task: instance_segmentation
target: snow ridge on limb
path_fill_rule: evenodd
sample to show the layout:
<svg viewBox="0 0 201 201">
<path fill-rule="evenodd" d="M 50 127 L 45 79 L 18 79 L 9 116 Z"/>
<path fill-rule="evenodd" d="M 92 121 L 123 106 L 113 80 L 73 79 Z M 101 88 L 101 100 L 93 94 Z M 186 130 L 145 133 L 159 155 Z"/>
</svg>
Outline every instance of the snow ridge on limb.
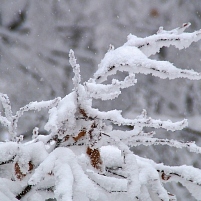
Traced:
<svg viewBox="0 0 201 201">
<path fill-rule="evenodd" d="M 167 145 L 171 147 L 180 148 L 185 148 L 190 152 L 199 153 L 200 155 L 201 151 L 201 147 L 198 146 L 194 143 L 196 142 L 185 142 L 174 140 L 154 138 L 141 136 L 134 136 L 127 139 L 125 139 L 121 140 L 127 144 L 127 145 L 131 147 L 134 146 L 138 146 L 142 144 L 145 146 L 156 145 Z"/>
<path fill-rule="evenodd" d="M 124 118 L 121 114 L 122 111 L 116 110 L 107 111 L 107 112 L 96 110 L 98 109 L 90 108 L 86 108 L 87 113 L 92 117 L 96 118 L 94 117 L 104 120 L 108 120 L 117 125 L 122 126 L 120 125 L 135 126 L 146 127 L 161 128 L 172 131 L 178 130 L 182 130 L 183 128 L 187 127 L 188 123 L 186 119 L 173 123 L 173 122 L 169 120 L 165 121 L 152 119 L 151 117 L 143 117 L 141 118 L 140 116 L 134 119 L 128 119 Z"/>
<path fill-rule="evenodd" d="M 76 93 L 78 93 L 78 87 L 81 81 L 80 71 L 80 67 L 79 64 L 76 63 L 76 59 L 74 53 L 74 51 L 72 50 L 70 50 L 69 55 L 69 62 L 73 69 L 74 75 L 73 82 L 75 89 Z"/>
<path fill-rule="evenodd" d="M 99 68 L 94 75 L 94 80 L 99 83 L 106 81 L 108 76 L 114 75 L 118 71 L 125 71 L 129 73 L 139 74 L 137 73 L 139 73 L 147 75 L 147 74 L 151 74 L 154 76 L 164 79 L 186 78 L 194 80 L 198 80 L 201 79 L 201 74 L 196 72 L 192 70 L 186 70 L 180 69 L 174 66 L 174 65 L 167 61 L 160 61 L 152 60 L 148 58 L 142 53 L 140 49 L 134 46 L 123 46 L 107 53 L 106 54 L 104 58 L 99 65 Z"/>
<path fill-rule="evenodd" d="M 164 47 L 168 47 L 173 44 L 176 48 L 181 49 L 189 47 L 192 42 L 196 42 L 201 39 L 201 30 L 190 33 L 183 33 L 186 28 L 190 26 L 190 23 L 186 23 L 182 25 L 183 26 L 170 31 L 166 31 L 160 28 L 157 34 L 144 38 L 139 38 L 133 35 L 128 35 L 128 42 L 122 46 L 116 49 L 112 48 L 108 51 L 103 59 L 99 65 L 98 69 L 94 75 L 94 80 L 99 83 L 106 81 L 108 76 L 116 74 L 117 71 L 125 71 L 130 73 L 134 73 L 151 74 L 155 76 L 159 77 L 163 79 L 170 78 L 168 79 L 182 78 L 186 78 L 194 80 L 199 80 L 201 77 L 200 73 L 198 73 L 192 70 L 186 70 L 180 69 L 176 67 L 168 61 L 158 61 L 149 59 L 148 57 L 153 54 L 159 52 L 160 48 Z"/>
<path fill-rule="evenodd" d="M 13 140 L 16 136 L 16 132 L 14 130 L 13 125 L 12 121 L 13 123 L 13 117 L 11 107 L 10 101 L 7 95 L 5 94 L 0 93 L 0 100 L 2 104 L 4 110 L 5 116 L 4 118 L 1 114 L 0 112 L 0 121 L 3 126 L 7 127 L 10 135 L 10 139 L 12 139 Z"/>
<path fill-rule="evenodd" d="M 62 98 L 58 97 L 52 100 L 47 101 L 43 101 L 37 102 L 38 101 L 32 102 L 31 102 L 23 107 L 18 111 L 17 110 L 15 117 L 14 115 L 15 121 L 19 121 L 17 120 L 22 116 L 24 112 L 30 111 L 34 110 L 32 111 L 40 111 L 42 109 L 51 109 L 53 107 L 57 106 L 61 99 Z"/>
<path fill-rule="evenodd" d="M 98 198 L 98 194 L 95 193 L 96 189 L 92 181 L 86 176 L 78 163 L 78 162 L 74 153 L 69 149 L 60 147 L 60 148 L 56 149 L 51 153 L 49 155 L 45 161 L 40 164 L 40 165 L 30 179 L 29 178 L 28 184 L 33 186 L 46 179 L 45 175 L 52 175 L 52 179 L 56 179 L 55 188 L 55 198 L 61 201 L 72 201 L 73 199 L 74 194 L 81 192 L 84 197 L 86 196 L 91 199 L 95 200 Z M 79 189 L 73 189 L 74 183 L 78 183 L 76 184 L 81 186 Z"/>
<path fill-rule="evenodd" d="M 58 97 L 53 100 L 37 102 L 38 101 L 32 102 L 31 102 L 18 110 L 15 115 L 12 115 L 11 107 L 10 102 L 6 94 L 0 94 L 0 99 L 2 102 L 3 107 L 5 111 L 5 117 L 4 117 L 0 115 L 0 122 L 6 127 L 8 127 L 8 130 L 10 135 L 10 139 L 14 141 L 17 140 L 17 133 L 16 128 L 17 130 L 17 125 L 19 118 L 23 116 L 24 112 L 31 111 L 39 111 L 42 109 L 49 109 L 56 106 L 61 99 L 62 98 Z"/>
<path fill-rule="evenodd" d="M 149 36 L 145 38 L 139 38 L 135 36 L 130 34 L 128 37 L 128 41 L 125 44 L 125 46 L 133 46 L 137 47 L 148 57 L 155 54 L 159 52 L 162 47 L 169 47 L 171 44 L 180 50 L 186 48 L 190 46 L 192 42 L 196 42 L 200 40 L 201 38 L 201 30 L 193 32 L 194 33 L 188 33 L 184 32 L 186 28 L 187 28 L 192 24 L 190 23 L 184 23 L 182 26 L 177 28 L 170 31 L 167 31 L 163 30 L 163 27 L 160 27 L 157 33 L 151 36 Z"/>
<path fill-rule="evenodd" d="M 106 100 L 111 100 L 117 97 L 121 94 L 121 89 L 127 88 L 134 85 L 137 81 L 135 78 L 135 74 L 130 74 L 122 81 L 118 81 L 120 80 L 113 79 L 111 84 L 106 85 L 104 84 L 98 84 L 92 81 L 91 79 L 90 81 L 85 83 L 86 89 L 88 93 L 92 98 Z"/>
<path fill-rule="evenodd" d="M 201 170 L 197 168 L 195 168 L 191 166 L 181 165 L 183 166 L 166 166 L 162 164 L 153 164 L 158 172 L 163 183 L 172 182 L 178 182 L 180 183 L 187 188 L 192 195 L 195 199 L 200 200 L 201 194 L 200 188 L 201 186 Z"/>
<path fill-rule="evenodd" d="M 0 100 L 5 111 L 5 116 L 10 122 L 12 119 L 12 114 L 10 101 L 7 95 L 5 94 L 0 93 Z"/>
</svg>

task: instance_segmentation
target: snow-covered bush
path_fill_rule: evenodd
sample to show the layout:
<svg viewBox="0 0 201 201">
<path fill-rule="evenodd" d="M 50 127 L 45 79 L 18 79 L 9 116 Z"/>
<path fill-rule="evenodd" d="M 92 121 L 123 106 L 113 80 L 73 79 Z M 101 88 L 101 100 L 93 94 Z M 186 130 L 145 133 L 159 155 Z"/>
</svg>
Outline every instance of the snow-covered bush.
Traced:
<svg viewBox="0 0 201 201">
<path fill-rule="evenodd" d="M 179 49 L 186 48 L 192 43 L 201 39 L 201 31 L 196 31 L 192 33 L 185 33 L 184 30 L 191 24 L 186 22 L 183 26 L 167 32 L 161 26 L 157 34 L 144 38 L 138 38 L 133 35 L 128 35 L 128 41 L 122 46 L 116 49 L 111 45 L 108 51 L 105 55 L 93 77 L 86 82 L 81 84 L 80 67 L 76 62 L 73 50 L 69 54 L 69 60 L 74 72 L 73 82 L 74 90 L 63 98 L 59 97 L 49 101 L 32 102 L 22 108 L 13 115 L 10 102 L 7 94 L 0 94 L 0 98 L 4 111 L 4 115 L 0 115 L 0 121 L 8 130 L 8 140 L 0 143 L 0 200 L 20 200 L 41 201 L 51 198 L 61 201 L 80 200 L 84 201 L 95 200 L 103 201 L 121 200 L 160 201 L 176 200 L 176 196 L 164 189 L 163 183 L 175 181 L 184 185 L 196 199 L 201 200 L 201 170 L 188 166 L 171 167 L 156 163 L 151 160 L 140 157 L 130 151 L 130 147 L 141 145 L 149 146 L 154 145 L 165 145 L 178 148 L 185 148 L 192 152 L 201 153 L 201 149 L 193 142 L 182 142 L 170 139 L 154 138 L 155 131 L 145 132 L 145 127 L 156 129 L 160 128 L 171 131 L 180 130 L 187 126 L 187 119 L 177 122 L 157 120 L 147 116 L 146 110 L 142 110 L 141 114 L 134 119 L 127 119 L 122 116 L 122 111 L 115 110 L 101 111 L 93 106 L 93 99 L 112 100 L 119 96 L 122 89 L 127 88 L 136 84 L 135 73 L 149 74 L 164 79 L 186 78 L 194 80 L 201 80 L 201 74 L 191 70 L 185 70 L 179 69 L 169 62 L 152 60 L 147 58 L 160 51 L 162 47 L 172 45 Z M 23 137 L 18 135 L 17 130 L 18 121 L 26 111 L 38 111 L 42 109 L 48 109 L 49 118 L 44 128 L 48 133 L 47 135 L 40 134 L 40 129 L 36 127 L 33 131 L 32 140 L 24 142 Z M 121 81 L 117 79 L 107 79 L 110 75 L 114 75 L 119 71 L 127 72 L 125 79 Z"/>
</svg>

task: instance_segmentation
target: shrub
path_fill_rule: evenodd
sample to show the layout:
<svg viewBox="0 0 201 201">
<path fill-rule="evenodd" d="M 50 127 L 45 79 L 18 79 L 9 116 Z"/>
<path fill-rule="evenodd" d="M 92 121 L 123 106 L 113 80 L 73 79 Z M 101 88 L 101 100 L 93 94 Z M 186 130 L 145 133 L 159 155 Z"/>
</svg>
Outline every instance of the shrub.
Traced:
<svg viewBox="0 0 201 201">
<path fill-rule="evenodd" d="M 75 89 L 63 98 L 58 97 L 53 100 L 37 102 L 32 102 L 18 110 L 15 115 L 12 113 L 10 101 L 6 94 L 0 94 L 0 98 L 4 109 L 4 116 L 0 115 L 0 122 L 8 128 L 9 138 L 4 142 L 0 142 L 0 197 L 4 200 L 27 200 L 38 201 L 53 198 L 60 201 L 116 200 L 140 200 L 144 201 L 159 200 L 163 201 L 176 200 L 176 196 L 170 193 L 164 188 L 163 183 L 175 181 L 185 186 L 196 199 L 201 200 L 201 170 L 186 165 L 175 167 L 166 166 L 162 164 L 158 164 L 151 160 L 140 157 L 131 152 L 130 147 L 141 145 L 150 146 L 159 144 L 179 148 L 185 148 L 192 152 L 201 153 L 201 149 L 192 142 L 182 142 L 171 139 L 160 139 L 154 137 L 155 132 L 145 132 L 144 128 L 149 127 L 155 129 L 160 128 L 171 131 L 180 130 L 187 126 L 187 119 L 177 122 L 157 120 L 147 116 L 145 109 L 134 119 L 127 119 L 122 116 L 122 111 L 115 110 L 101 111 L 93 106 L 93 99 L 112 100 L 119 96 L 122 89 L 127 88 L 136 84 L 135 73 L 149 74 L 164 79 L 186 78 L 194 80 L 201 80 L 201 74 L 191 70 L 185 70 L 179 69 L 169 62 L 152 60 L 147 58 L 160 51 L 162 47 L 172 45 L 179 49 L 186 48 L 192 43 L 201 39 L 201 31 L 196 31 L 192 33 L 184 33 L 185 29 L 191 25 L 187 23 L 171 31 L 166 31 L 160 28 L 157 34 L 144 38 L 138 38 L 133 35 L 128 35 L 128 41 L 122 46 L 116 49 L 111 45 L 108 51 L 105 55 L 93 77 L 86 82 L 81 84 L 80 67 L 76 62 L 73 50 L 69 54 L 69 60 L 74 72 L 73 84 Z M 17 129 L 18 121 L 26 111 L 38 111 L 42 109 L 48 109 L 49 118 L 44 128 L 49 134 L 42 135 L 39 128 L 34 128 L 31 141 L 23 142 L 23 136 L 18 136 Z M 112 79 L 111 83 L 107 80 L 108 76 L 115 75 L 119 71 L 123 71 L 128 73 L 124 80 Z"/>
</svg>

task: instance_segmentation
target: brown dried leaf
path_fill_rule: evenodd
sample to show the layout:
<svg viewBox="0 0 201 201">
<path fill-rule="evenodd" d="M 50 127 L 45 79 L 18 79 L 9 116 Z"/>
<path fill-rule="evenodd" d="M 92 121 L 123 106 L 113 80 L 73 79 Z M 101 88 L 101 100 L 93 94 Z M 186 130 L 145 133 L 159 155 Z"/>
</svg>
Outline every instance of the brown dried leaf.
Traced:
<svg viewBox="0 0 201 201">
<path fill-rule="evenodd" d="M 22 173 L 19 165 L 17 161 L 14 166 L 15 174 L 17 178 L 17 179 L 21 180 L 27 175 Z M 34 166 L 31 162 L 30 160 L 29 163 L 29 167 L 28 171 L 31 172 L 29 171 L 33 170 Z"/>
<path fill-rule="evenodd" d="M 80 138 L 85 136 L 86 135 L 86 131 L 82 131 L 75 137 L 72 138 L 77 142 Z"/>
<path fill-rule="evenodd" d="M 102 161 L 101 158 L 100 153 L 98 149 L 92 149 L 89 147 L 88 147 L 86 152 L 89 156 L 91 161 L 91 165 L 95 168 L 99 170 L 101 170 Z"/>
</svg>

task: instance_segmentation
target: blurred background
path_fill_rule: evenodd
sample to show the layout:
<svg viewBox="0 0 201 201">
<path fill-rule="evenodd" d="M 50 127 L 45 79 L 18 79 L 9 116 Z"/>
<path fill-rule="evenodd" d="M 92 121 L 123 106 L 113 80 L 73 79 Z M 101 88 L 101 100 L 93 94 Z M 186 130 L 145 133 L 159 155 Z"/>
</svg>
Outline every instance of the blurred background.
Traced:
<svg viewBox="0 0 201 201">
<path fill-rule="evenodd" d="M 0 0 L 0 92 L 5 93 L 9 96 L 14 114 L 21 107 L 32 101 L 48 100 L 59 96 L 63 97 L 72 90 L 72 79 L 73 73 L 68 61 L 68 54 L 70 49 L 74 50 L 77 60 L 81 67 L 82 82 L 86 81 L 92 76 L 101 60 L 111 44 L 118 48 L 126 42 L 127 35 L 131 33 L 140 37 L 145 37 L 156 33 L 159 27 L 163 26 L 165 30 L 171 30 L 187 22 L 191 22 L 191 27 L 186 31 L 190 32 L 201 29 L 201 0 L 195 0 L 125 0 L 105 0 L 99 1 L 83 0 Z M 134 87 L 124 90 L 121 96 L 114 101 L 94 102 L 94 106 L 106 111 L 110 109 L 121 109 L 126 117 L 133 118 L 141 113 L 143 109 L 147 109 L 148 115 L 154 118 L 178 120 L 185 118 L 189 119 L 189 128 L 177 133 L 168 133 L 163 130 L 157 130 L 157 137 L 178 139 L 184 141 L 194 141 L 201 146 L 201 81 L 191 81 L 183 79 L 169 80 L 163 80 L 150 76 L 137 75 L 138 82 Z M 185 150 L 178 150 L 164 146 L 145 147 L 141 146 L 133 149 L 139 155 L 153 159 L 157 162 L 162 162 L 168 165 L 179 165 L 186 164 L 201 168 L 200 155 L 189 153 Z M 191 44 L 189 48 L 180 51 L 172 47 L 161 49 L 160 53 L 152 57 L 152 59 L 171 61 L 178 68 L 193 69 L 201 73 L 201 42 Z M 38 125 L 41 133 L 45 133 L 43 126 L 47 119 L 47 111 L 38 113 L 26 114 L 19 123 L 18 133 L 27 136 L 31 136 L 34 127 Z M 178 195 L 178 200 L 193 200 L 185 189 L 178 185 L 168 186 L 169 190 Z M 0 127 L 1 134 L 0 139 L 4 140 L 7 131 Z M 122 79 L 124 73 L 117 75 Z"/>
</svg>

